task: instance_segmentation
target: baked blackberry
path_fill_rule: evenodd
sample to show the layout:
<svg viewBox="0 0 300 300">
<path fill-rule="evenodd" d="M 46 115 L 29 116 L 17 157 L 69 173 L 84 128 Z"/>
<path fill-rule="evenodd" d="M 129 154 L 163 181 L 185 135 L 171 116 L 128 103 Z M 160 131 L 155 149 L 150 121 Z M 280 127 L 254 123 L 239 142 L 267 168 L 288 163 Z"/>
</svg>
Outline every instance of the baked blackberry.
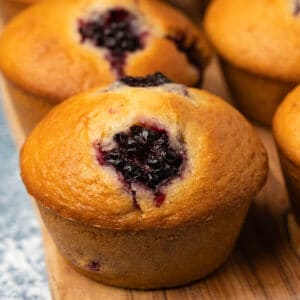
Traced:
<svg viewBox="0 0 300 300">
<path fill-rule="evenodd" d="M 123 67 L 126 57 L 126 53 L 136 51 L 143 48 L 142 36 L 138 31 L 134 23 L 138 19 L 135 15 L 123 8 L 114 8 L 116 9 L 111 9 L 93 19 L 87 20 L 79 20 L 79 30 L 83 43 L 88 40 L 98 47 L 105 47 L 110 52 L 105 56 L 110 62 L 112 68 L 116 71 L 119 76 L 123 76 Z"/>
<path fill-rule="evenodd" d="M 159 72 L 155 73 L 150 75 L 148 75 L 145 77 L 137 77 L 127 76 L 120 79 L 121 82 L 129 86 L 134 87 L 153 87 L 162 85 L 167 83 L 171 83 L 171 80 L 169 79 L 163 74 Z"/>
<path fill-rule="evenodd" d="M 163 203 L 164 197 L 160 190 L 162 186 L 168 183 L 174 178 L 179 176 L 182 170 L 184 158 L 184 148 L 176 149 L 171 146 L 168 134 L 166 130 L 151 126 L 141 125 L 133 125 L 128 131 L 117 133 L 113 138 L 116 146 L 109 150 L 105 150 L 101 149 L 101 145 L 98 145 L 98 160 L 101 164 L 112 166 L 117 172 L 121 174 L 124 181 L 132 190 L 132 184 L 137 184 L 142 186 L 147 189 L 151 190 L 155 196 L 155 205 L 159 206 Z M 133 198 L 136 198 L 134 193 Z"/>
</svg>

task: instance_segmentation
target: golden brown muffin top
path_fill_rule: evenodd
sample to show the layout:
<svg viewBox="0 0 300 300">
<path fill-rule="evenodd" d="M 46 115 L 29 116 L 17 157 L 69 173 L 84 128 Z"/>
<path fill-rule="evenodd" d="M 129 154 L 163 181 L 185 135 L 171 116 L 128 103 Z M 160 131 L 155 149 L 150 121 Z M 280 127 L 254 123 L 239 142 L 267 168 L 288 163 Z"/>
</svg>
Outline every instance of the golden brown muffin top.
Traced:
<svg viewBox="0 0 300 300">
<path fill-rule="evenodd" d="M 21 174 L 28 191 L 38 202 L 61 215 L 82 222 L 108 228 L 135 229 L 159 227 L 170 227 L 207 219 L 227 209 L 231 209 L 250 199 L 259 191 L 265 181 L 267 172 L 267 158 L 265 150 L 249 123 L 232 107 L 211 94 L 203 91 L 169 83 L 147 88 L 141 87 L 131 87 L 121 83 L 117 83 L 108 88 L 93 90 L 73 97 L 54 108 L 34 130 L 27 140 L 21 152 Z M 147 131 L 130 140 L 130 133 L 139 131 L 138 127 Z M 163 177 L 169 172 L 171 176 Z"/>
<path fill-rule="evenodd" d="M 155 0 L 81 0 L 77 1 L 69 0 L 49 0 L 32 6 L 15 18 L 5 29 L 0 39 L 0 67 L 6 76 L 16 84 L 27 91 L 56 103 L 74 94 L 99 85 L 111 83 L 126 74 L 134 76 L 144 75 L 160 71 L 168 75 L 173 81 L 195 86 L 201 80 L 204 66 L 207 62 L 209 50 L 203 34 L 182 14 L 177 10 L 166 4 Z"/>
<path fill-rule="evenodd" d="M 288 94 L 277 110 L 273 122 L 273 131 L 277 144 L 279 148 L 287 158 L 300 167 L 300 85 L 293 90 L 293 91 Z"/>
<path fill-rule="evenodd" d="M 265 76 L 291 82 L 299 82 L 300 78 L 300 0 L 224 0 L 213 0 L 208 9 L 205 18 L 205 28 L 212 43 L 215 47 L 218 53 L 225 59 L 237 67 Z"/>
</svg>

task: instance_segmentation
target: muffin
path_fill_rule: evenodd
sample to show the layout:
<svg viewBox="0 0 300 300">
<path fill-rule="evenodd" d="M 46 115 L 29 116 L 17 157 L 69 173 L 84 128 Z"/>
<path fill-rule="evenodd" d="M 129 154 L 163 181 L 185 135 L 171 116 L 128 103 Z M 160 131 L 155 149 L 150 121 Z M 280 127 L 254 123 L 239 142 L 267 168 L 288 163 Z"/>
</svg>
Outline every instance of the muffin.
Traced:
<svg viewBox="0 0 300 300">
<path fill-rule="evenodd" d="M 55 107 L 36 127 L 27 140 L 21 152 L 21 176 L 28 191 L 36 200 L 42 217 L 60 252 L 73 267 L 89 277 L 104 283 L 121 287 L 140 289 L 171 287 L 184 284 L 202 278 L 216 269 L 225 261 L 232 249 L 239 233 L 250 202 L 265 182 L 267 171 L 267 158 L 264 148 L 251 127 L 239 113 L 229 105 L 207 92 L 172 83 L 160 73 L 144 78 L 127 77 L 109 87 L 97 89 L 77 95 Z"/>
<path fill-rule="evenodd" d="M 300 85 L 287 95 L 287 96 L 279 107 L 275 115 L 273 122 L 273 132 L 278 148 L 283 171 L 285 177 L 290 199 L 291 206 L 298 224 L 300 225 L 300 100 Z"/>
<path fill-rule="evenodd" d="M 250 118 L 266 125 L 270 125 L 276 108 L 285 96 L 300 80 L 300 41 L 299 37 L 300 27 L 300 8 L 299 1 L 270 0 L 254 0 L 250 1 L 242 0 L 215 0 L 209 5 L 205 18 L 205 28 L 210 39 L 221 59 L 225 76 L 233 96 L 242 112 Z"/>
<path fill-rule="evenodd" d="M 199 85 L 202 79 L 204 68 L 209 57 L 209 50 L 206 40 L 198 28 L 177 10 L 160 1 L 146 0 L 125 0 L 121 2 L 117 0 L 86 0 L 82 1 L 64 0 L 52 0 L 39 3 L 30 7 L 15 18 L 5 29 L 0 39 L 0 68 L 8 80 L 8 85 L 20 114 L 25 118 L 24 126 L 30 130 L 36 123 L 51 107 L 74 94 L 94 87 L 111 83 L 127 74 L 138 76 L 145 75 L 158 71 L 162 71 L 170 77 L 173 81 L 190 85 Z"/>
</svg>

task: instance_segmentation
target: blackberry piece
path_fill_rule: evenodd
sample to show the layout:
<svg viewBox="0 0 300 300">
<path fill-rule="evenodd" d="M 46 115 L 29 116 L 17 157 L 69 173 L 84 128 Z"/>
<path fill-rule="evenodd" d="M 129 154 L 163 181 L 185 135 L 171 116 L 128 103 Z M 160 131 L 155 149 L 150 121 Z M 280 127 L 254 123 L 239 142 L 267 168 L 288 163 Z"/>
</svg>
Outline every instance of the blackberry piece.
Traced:
<svg viewBox="0 0 300 300">
<path fill-rule="evenodd" d="M 143 35 L 139 33 L 137 29 L 134 25 L 134 21 L 137 19 L 135 15 L 123 8 L 114 8 L 116 9 L 111 9 L 91 20 L 79 20 L 79 31 L 81 35 L 82 42 L 91 41 L 96 47 L 104 47 L 110 52 L 106 57 L 110 62 L 112 69 L 114 69 L 119 77 L 123 76 L 123 70 L 127 53 L 134 52 L 143 48 L 142 37 Z"/>
<path fill-rule="evenodd" d="M 96 272 L 100 271 L 100 263 L 98 261 L 94 260 L 92 260 L 92 262 L 91 260 L 87 266 L 90 271 Z"/>
<path fill-rule="evenodd" d="M 142 77 L 135 77 L 127 76 L 120 79 L 121 82 L 129 86 L 134 87 L 153 87 L 162 85 L 167 83 L 171 83 L 171 80 L 169 79 L 163 74 L 159 72 L 156 72 L 156 73 Z"/>
<path fill-rule="evenodd" d="M 89 21 L 80 21 L 79 31 L 82 37 L 82 41 L 91 40 L 95 45 L 100 47 L 104 47 L 117 54 L 125 52 L 133 52 L 137 50 L 142 48 L 142 44 L 139 35 L 134 28 L 132 23 L 136 18 L 135 16 L 126 10 L 121 8 L 116 9 L 112 9 L 99 16 L 97 19 Z"/>
<path fill-rule="evenodd" d="M 160 189 L 181 173 L 184 160 L 183 149 L 175 149 L 170 145 L 169 136 L 165 130 L 154 127 L 149 127 L 142 125 L 133 125 L 128 131 L 117 133 L 114 137 L 115 147 L 109 150 L 102 150 L 100 144 L 97 149 L 99 152 L 97 156 L 99 163 L 112 166 L 117 172 L 121 174 L 127 186 L 132 187 L 132 184 L 138 184 L 152 191 L 154 195 L 154 204 L 158 206 L 162 205 L 165 199 L 165 195 L 160 192 Z M 136 205 L 136 200 L 134 197 L 135 207 Z"/>
</svg>

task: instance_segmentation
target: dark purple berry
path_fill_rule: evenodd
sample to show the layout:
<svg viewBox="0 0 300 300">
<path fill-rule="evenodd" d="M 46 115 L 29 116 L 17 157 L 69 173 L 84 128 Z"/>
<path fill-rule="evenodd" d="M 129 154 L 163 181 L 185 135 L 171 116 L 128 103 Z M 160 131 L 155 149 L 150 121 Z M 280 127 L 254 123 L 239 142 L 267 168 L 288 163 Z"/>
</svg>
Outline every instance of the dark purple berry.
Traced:
<svg viewBox="0 0 300 300">
<path fill-rule="evenodd" d="M 143 44 L 142 39 L 145 34 L 139 32 L 134 23 L 137 18 L 135 15 L 123 8 L 117 8 L 109 10 L 95 18 L 88 20 L 79 20 L 79 31 L 81 35 L 82 42 L 91 41 L 96 46 L 106 48 L 110 53 L 106 55 L 106 59 L 110 62 L 111 66 L 116 72 L 119 77 L 124 75 L 123 70 L 127 53 L 136 51 L 143 48 Z"/>
<path fill-rule="evenodd" d="M 123 8 L 118 8 L 109 10 L 103 14 L 99 15 L 96 19 L 88 21 L 80 21 L 79 31 L 82 37 L 82 41 L 88 40 L 92 41 L 96 46 L 108 48 L 111 51 L 115 53 L 132 52 L 142 48 L 142 43 L 140 38 L 133 25 L 133 22 L 137 17 Z"/>
<path fill-rule="evenodd" d="M 114 137 L 115 147 L 109 150 L 103 150 L 99 144 L 97 146 L 97 157 L 100 164 L 109 165 L 113 167 L 117 172 L 121 174 L 128 187 L 132 188 L 132 184 L 138 184 L 152 191 L 155 197 L 154 202 L 156 206 L 160 206 L 166 197 L 160 191 L 161 187 L 169 182 L 176 177 L 180 175 L 183 167 L 184 155 L 184 149 L 176 149 L 171 146 L 168 134 L 165 130 L 153 127 L 142 125 L 133 125 L 128 131 L 117 133 Z M 131 189 L 134 201 L 134 205 L 137 206 L 136 193 Z"/>
<path fill-rule="evenodd" d="M 134 87 L 153 87 L 162 85 L 167 83 L 171 83 L 171 80 L 169 79 L 163 74 L 159 72 L 152 74 L 145 77 L 135 77 L 127 76 L 120 79 L 120 81 L 129 86 Z"/>
<path fill-rule="evenodd" d="M 203 62 L 196 48 L 196 39 L 194 40 L 189 44 L 187 44 L 186 39 L 186 37 L 184 33 L 179 34 L 166 36 L 168 37 L 166 38 L 175 43 L 175 44 L 177 48 L 180 52 L 184 53 L 187 59 L 197 70 L 199 75 L 198 82 L 196 85 L 200 85 L 202 81 L 203 71 Z"/>
<path fill-rule="evenodd" d="M 96 272 L 100 271 L 100 263 L 98 261 L 94 260 L 93 260 L 89 262 L 88 266 L 87 266 L 90 271 Z"/>
</svg>

